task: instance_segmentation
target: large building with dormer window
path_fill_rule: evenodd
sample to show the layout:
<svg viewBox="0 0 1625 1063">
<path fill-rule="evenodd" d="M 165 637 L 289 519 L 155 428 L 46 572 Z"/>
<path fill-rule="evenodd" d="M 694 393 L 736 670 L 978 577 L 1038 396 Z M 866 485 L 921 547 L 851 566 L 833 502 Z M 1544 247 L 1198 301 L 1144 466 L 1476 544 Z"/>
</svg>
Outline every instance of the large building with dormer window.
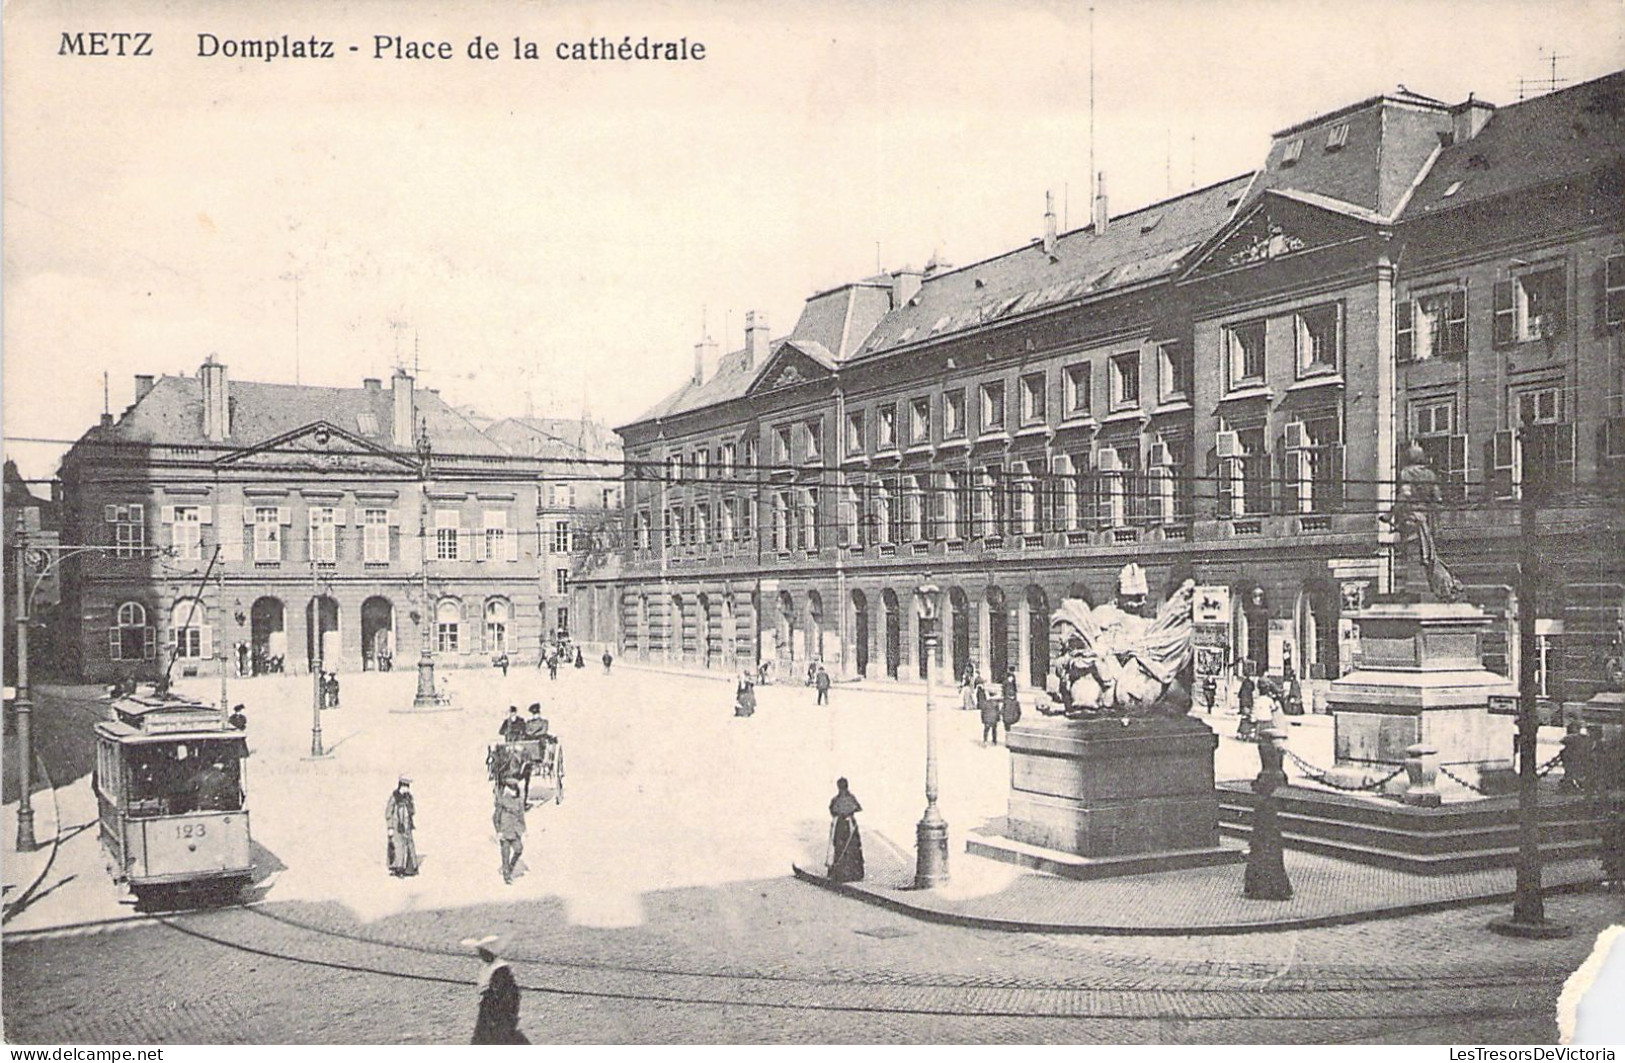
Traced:
<svg viewBox="0 0 1625 1063">
<path fill-rule="evenodd" d="M 1588 696 L 1625 603 L 1617 510 L 1625 458 L 1620 337 L 1625 311 L 1625 219 L 1621 189 L 1625 75 L 1618 74 L 1511 106 L 1442 102 L 1401 89 L 1282 129 L 1258 171 L 1114 216 L 1100 195 L 1089 226 L 1058 234 L 1052 211 L 1034 242 L 969 266 L 885 273 L 812 296 L 791 330 L 774 339 L 759 316 L 748 318 L 744 346 L 720 357 L 708 338 L 699 343 L 690 380 L 624 428 L 627 549 L 610 585 L 620 605 L 612 638 L 632 658 L 728 671 L 766 661 L 797 675 L 814 659 L 846 677 L 912 676 L 922 668 L 913 591 L 926 580 L 943 589 L 944 667 L 1045 682 L 1050 611 L 1065 596 L 1104 601 L 1127 560 L 1149 569 L 1154 597 L 1188 577 L 1229 591 L 1227 658 L 1328 681 L 1347 670 L 1359 652 L 1354 613 L 1372 596 L 1406 581 L 1384 522 L 1404 453 L 1414 439 L 1448 483 L 1441 550 L 1467 581 L 1467 594 L 1504 621 L 1484 648 L 1493 667 L 1512 669 L 1517 496 L 1541 485 L 1540 536 L 1552 592 L 1541 595 L 1541 682 L 1551 698 Z"/>
<path fill-rule="evenodd" d="M 554 590 L 542 522 L 552 508 L 546 455 L 515 454 L 404 372 L 351 389 L 234 381 L 212 357 L 194 376 L 137 377 L 135 403 L 118 418 L 105 417 L 63 459 L 61 474 L 65 541 L 112 548 L 67 562 L 63 589 L 68 641 L 86 677 L 151 676 L 175 661 L 175 673 L 214 674 L 216 651 L 239 673 L 306 672 L 318 661 L 329 671 L 412 667 L 426 638 L 440 666 L 487 664 L 499 653 L 533 661 L 567 596 Z"/>
</svg>

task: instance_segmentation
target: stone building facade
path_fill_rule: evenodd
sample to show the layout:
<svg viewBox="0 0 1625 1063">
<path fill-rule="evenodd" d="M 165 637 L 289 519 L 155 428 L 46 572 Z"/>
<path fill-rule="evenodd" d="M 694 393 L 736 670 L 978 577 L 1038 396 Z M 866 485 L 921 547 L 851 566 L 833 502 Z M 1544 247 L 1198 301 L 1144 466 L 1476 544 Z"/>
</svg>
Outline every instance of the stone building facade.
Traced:
<svg viewBox="0 0 1625 1063">
<path fill-rule="evenodd" d="M 353 388 L 302 387 L 230 380 L 225 366 L 210 358 L 193 377 L 138 377 L 135 404 L 87 433 L 65 457 L 60 471 L 66 541 L 111 546 L 112 551 L 67 562 L 64 575 L 68 641 L 83 676 L 98 679 L 161 673 L 173 658 L 176 673 L 214 671 L 217 650 L 233 670 L 307 672 L 318 659 L 329 672 L 411 666 L 427 640 L 441 666 L 488 664 L 496 654 L 534 659 L 549 621 L 539 520 L 549 473 L 545 461 L 509 451 L 403 372 Z"/>
<path fill-rule="evenodd" d="M 768 661 L 794 675 L 815 659 L 844 677 L 918 676 L 921 668 L 914 590 L 927 581 L 943 589 L 943 668 L 1044 683 L 1050 612 L 1063 597 L 1105 600 L 1127 560 L 1148 568 L 1154 597 L 1186 578 L 1229 591 L 1227 661 L 1329 681 L 1359 654 L 1354 614 L 1373 594 L 1395 589 L 1394 542 L 1385 522 L 1404 448 L 1415 438 L 1450 485 L 1443 544 L 1476 599 L 1510 623 L 1518 494 L 1525 477 L 1562 487 L 1543 499 L 1542 540 L 1554 588 L 1549 696 L 1583 695 L 1623 604 L 1617 512 L 1621 480 L 1620 321 L 1625 295 L 1620 186 L 1622 74 L 1500 109 L 1472 99 L 1453 106 L 1403 90 L 1352 104 L 1280 131 L 1259 171 L 1112 217 L 1101 194 L 1088 227 L 1057 234 L 1052 211 L 1032 244 L 969 266 L 886 273 L 812 296 L 790 332 L 773 340 L 760 316 L 748 317 L 745 346 L 722 356 L 702 338 L 689 382 L 624 428 L 626 547 L 617 570 L 598 579 L 619 601 L 617 644 L 633 658 L 727 671 Z M 1506 623 L 1485 649 L 1497 668 L 1514 667 Z M 1589 525 L 1563 513 L 1583 505 Z"/>
</svg>

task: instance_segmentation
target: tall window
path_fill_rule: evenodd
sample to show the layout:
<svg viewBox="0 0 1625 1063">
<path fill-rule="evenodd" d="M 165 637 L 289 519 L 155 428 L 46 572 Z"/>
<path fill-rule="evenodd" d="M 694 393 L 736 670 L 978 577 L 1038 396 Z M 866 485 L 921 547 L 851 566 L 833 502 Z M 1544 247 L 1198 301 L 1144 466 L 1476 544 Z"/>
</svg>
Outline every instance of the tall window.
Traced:
<svg viewBox="0 0 1625 1063">
<path fill-rule="evenodd" d="M 555 593 L 561 595 L 568 594 L 569 586 L 570 573 L 568 568 L 557 568 L 555 571 Z"/>
<path fill-rule="evenodd" d="M 917 541 L 924 538 L 925 493 L 918 475 L 909 475 L 904 478 L 904 516 L 903 541 Z"/>
<path fill-rule="evenodd" d="M 909 403 L 909 444 L 922 444 L 930 442 L 930 399 L 922 396 L 911 399 Z"/>
<path fill-rule="evenodd" d="M 866 443 L 864 419 L 864 413 L 861 409 L 848 412 L 846 424 L 845 452 L 849 456 L 865 454 Z"/>
<path fill-rule="evenodd" d="M 771 539 L 773 550 L 784 551 L 790 549 L 789 520 L 789 501 L 786 491 L 777 491 L 773 493 L 771 513 Z"/>
<path fill-rule="evenodd" d="M 1455 403 L 1452 399 L 1411 404 L 1411 439 L 1421 446 L 1428 463 L 1440 476 L 1442 493 L 1447 500 L 1459 501 L 1464 497 L 1466 470 L 1466 436 L 1456 434 Z"/>
<path fill-rule="evenodd" d="M 460 622 L 461 618 L 461 604 L 457 599 L 440 599 L 436 606 L 436 648 L 438 652 L 455 653 L 459 651 Z"/>
<path fill-rule="evenodd" d="M 556 520 L 553 525 L 552 538 L 552 553 L 568 553 L 570 549 L 570 522 L 566 520 Z"/>
<path fill-rule="evenodd" d="M 1078 529 L 1080 515 L 1076 485 L 1076 473 L 1074 461 L 1068 454 L 1055 455 L 1051 464 L 1053 495 L 1053 520 L 1060 530 L 1068 531 Z"/>
<path fill-rule="evenodd" d="M 726 479 L 731 479 L 735 476 L 736 466 L 736 443 L 727 443 L 718 448 L 719 476 Z"/>
<path fill-rule="evenodd" d="M 201 560 L 201 534 L 200 509 L 196 506 L 175 506 L 173 510 L 174 518 L 172 526 L 172 544 L 179 559 L 186 560 Z"/>
<path fill-rule="evenodd" d="M 382 509 L 366 509 L 363 514 L 363 540 L 364 562 L 368 564 L 382 564 L 390 561 L 390 552 L 388 510 Z"/>
<path fill-rule="evenodd" d="M 873 540 L 879 543 L 890 543 L 896 540 L 893 534 L 894 522 L 894 494 L 884 481 L 875 486 L 873 497 L 873 507 L 871 524 Z"/>
<path fill-rule="evenodd" d="M 1086 417 L 1090 415 L 1092 403 L 1090 363 L 1085 362 L 1067 366 L 1064 371 L 1063 386 L 1063 396 L 1066 417 Z"/>
<path fill-rule="evenodd" d="M 508 652 L 508 629 L 510 606 L 507 600 L 498 598 L 489 600 L 485 607 L 485 649 L 492 654 L 504 654 Z"/>
<path fill-rule="evenodd" d="M 991 381 L 980 386 L 981 414 L 981 429 L 983 433 L 1002 431 L 1006 424 L 1005 388 L 1003 381 Z"/>
<path fill-rule="evenodd" d="M 207 611 L 203 603 L 195 599 L 182 599 L 175 602 L 171 610 L 170 623 L 170 636 L 173 650 L 177 659 L 198 660 L 210 655 L 206 637 Z"/>
<path fill-rule="evenodd" d="M 270 563 L 279 562 L 281 558 L 281 526 L 279 518 L 279 508 L 273 506 L 265 507 L 254 507 L 254 558 L 257 563 Z"/>
<path fill-rule="evenodd" d="M 1262 320 L 1231 325 L 1225 330 L 1228 374 L 1228 386 L 1232 389 L 1246 385 L 1263 384 L 1265 372 L 1265 324 Z"/>
<path fill-rule="evenodd" d="M 1466 353 L 1468 332 L 1465 289 L 1447 291 L 1421 295 L 1411 300 L 1401 300 L 1396 303 L 1396 358 L 1400 361 L 1424 361 L 1439 357 L 1458 357 Z"/>
<path fill-rule="evenodd" d="M 1497 497 L 1516 497 L 1521 490 L 1532 490 L 1544 497 L 1554 490 L 1574 483 L 1575 461 L 1575 425 L 1564 418 L 1564 403 L 1560 388 L 1539 386 L 1516 394 L 1514 429 L 1496 433 L 1490 447 L 1492 481 Z"/>
<path fill-rule="evenodd" d="M 896 422 L 896 408 L 894 404 L 886 404 L 877 408 L 877 449 L 883 451 L 896 449 L 897 445 Z"/>
<path fill-rule="evenodd" d="M 692 464 L 695 480 L 706 480 L 709 472 L 709 449 L 702 447 L 693 454 Z"/>
<path fill-rule="evenodd" d="M 1140 357 L 1138 352 L 1125 352 L 1112 357 L 1110 361 L 1111 407 L 1114 411 L 1138 407 L 1140 403 Z"/>
<path fill-rule="evenodd" d="M 1188 465 L 1189 455 L 1189 442 L 1186 436 L 1167 436 L 1159 439 L 1152 445 L 1146 471 L 1146 486 L 1149 514 L 1152 519 L 1164 522 L 1181 521 L 1189 518 L 1192 486 Z"/>
<path fill-rule="evenodd" d="M 941 518 L 940 536 L 956 540 L 962 535 L 961 520 L 961 501 L 965 487 L 965 472 L 950 469 L 942 474 L 942 487 L 940 508 Z"/>
<path fill-rule="evenodd" d="M 311 507 L 308 512 L 310 553 L 310 560 L 317 563 L 331 564 L 336 562 L 337 542 L 337 531 L 335 519 L 335 511 L 333 507 Z"/>
<path fill-rule="evenodd" d="M 1340 417 L 1334 409 L 1305 415 L 1303 420 L 1288 424 L 1284 442 L 1285 474 L 1283 478 L 1285 510 L 1304 514 L 1327 512 L 1338 508 L 1343 498 L 1343 453 Z"/>
<path fill-rule="evenodd" d="M 1167 342 L 1159 345 L 1157 350 L 1158 372 L 1158 402 L 1167 403 L 1185 400 L 1189 397 L 1190 377 L 1190 351 L 1186 345 L 1178 342 Z"/>
<path fill-rule="evenodd" d="M 1221 433 L 1217 487 L 1220 516 L 1227 517 L 1261 515 L 1267 512 L 1269 505 L 1269 456 L 1265 448 L 1265 433 L 1262 425 L 1232 429 Z M 1227 443 L 1222 437 L 1228 434 L 1233 438 Z"/>
<path fill-rule="evenodd" d="M 966 429 L 965 391 L 961 388 L 944 392 L 942 402 L 942 424 L 943 438 L 952 439 L 964 437 Z"/>
<path fill-rule="evenodd" d="M 1301 377 L 1324 373 L 1335 373 L 1340 369 L 1341 309 L 1340 304 L 1329 304 L 1300 311 L 1295 316 L 1296 357 L 1297 375 Z"/>
<path fill-rule="evenodd" d="M 111 525 L 111 534 L 115 557 L 126 558 L 139 556 L 145 545 L 145 512 L 143 504 L 107 505 L 105 509 L 105 521 Z"/>
<path fill-rule="evenodd" d="M 485 556 L 492 561 L 509 559 L 507 526 L 507 513 L 503 511 L 485 511 L 484 516 L 484 534 Z"/>
<path fill-rule="evenodd" d="M 802 548 L 811 551 L 819 550 L 820 546 L 818 530 L 819 506 L 818 492 L 816 488 L 804 488 L 799 491 L 800 527 L 799 541 Z"/>
<path fill-rule="evenodd" d="M 115 623 L 109 630 L 109 646 L 110 656 L 113 660 L 132 661 L 151 660 L 154 656 L 151 628 L 148 624 L 146 608 L 137 602 L 125 602 L 118 607 L 115 614 Z"/>
<path fill-rule="evenodd" d="M 1021 391 L 1020 396 L 1021 422 L 1024 426 L 1044 423 L 1047 417 L 1047 385 L 1045 373 L 1039 373 L 1023 376 L 1020 381 Z"/>
<path fill-rule="evenodd" d="M 1565 325 L 1566 291 L 1566 269 L 1560 266 L 1523 274 L 1507 281 L 1497 282 L 1494 287 L 1494 318 L 1493 341 L 1498 346 L 1519 342 L 1551 338 L 1561 333 Z"/>
<path fill-rule="evenodd" d="M 453 510 L 437 510 L 436 515 L 436 560 L 457 560 L 459 556 L 460 522 L 460 512 Z"/>
<path fill-rule="evenodd" d="M 792 458 L 792 425 L 782 425 L 775 428 L 773 437 L 774 445 L 774 462 L 781 465 L 788 464 Z"/>
</svg>

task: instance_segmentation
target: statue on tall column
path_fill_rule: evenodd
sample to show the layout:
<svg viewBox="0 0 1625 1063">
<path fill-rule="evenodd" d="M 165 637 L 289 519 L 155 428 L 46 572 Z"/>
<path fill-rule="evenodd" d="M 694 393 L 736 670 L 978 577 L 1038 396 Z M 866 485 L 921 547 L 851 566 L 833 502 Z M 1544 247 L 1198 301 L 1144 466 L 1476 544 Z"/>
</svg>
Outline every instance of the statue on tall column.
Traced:
<svg viewBox="0 0 1625 1063">
<path fill-rule="evenodd" d="M 1437 555 L 1433 512 L 1443 500 L 1438 474 L 1428 462 L 1424 450 L 1418 442 L 1412 441 L 1407 449 L 1406 463 L 1399 472 L 1396 499 L 1392 512 L 1381 519 L 1391 523 L 1399 537 L 1400 547 L 1414 540 L 1418 545 L 1418 557 L 1431 592 L 1442 602 L 1455 602 L 1462 590 L 1462 584 Z"/>
<path fill-rule="evenodd" d="M 1085 602 L 1073 598 L 1062 601 L 1051 620 L 1051 641 L 1062 709 L 1068 716 L 1112 711 L 1126 715 L 1181 715 L 1190 708 L 1188 693 L 1177 689 L 1176 677 L 1191 659 L 1192 647 L 1194 581 L 1186 580 L 1152 619 L 1145 616 L 1147 587 L 1144 569 L 1131 562 L 1120 573 L 1117 595 L 1112 602 L 1091 609 Z"/>
</svg>

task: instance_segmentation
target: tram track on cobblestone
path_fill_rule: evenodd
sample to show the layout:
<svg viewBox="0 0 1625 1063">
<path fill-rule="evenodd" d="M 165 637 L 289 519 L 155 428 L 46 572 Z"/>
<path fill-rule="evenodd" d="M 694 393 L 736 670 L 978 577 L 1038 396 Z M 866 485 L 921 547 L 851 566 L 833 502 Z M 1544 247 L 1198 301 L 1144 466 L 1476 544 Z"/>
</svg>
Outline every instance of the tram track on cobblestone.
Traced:
<svg viewBox="0 0 1625 1063">
<path fill-rule="evenodd" d="M 1535 1009 L 1530 972 L 1441 986 L 1436 977 L 1426 984 L 1334 977 L 1328 986 L 1275 979 L 1266 986 L 1097 977 L 1044 981 L 1015 978 L 904 977 L 860 971 L 815 975 L 770 971 L 691 970 L 678 967 L 605 962 L 557 955 L 511 955 L 524 991 L 556 998 L 700 1008 L 986 1020 L 1104 1020 L 1134 1022 L 1398 1023 L 1417 1028 L 1450 1028 L 1469 1023 L 1527 1019 Z M 359 976 L 448 986 L 469 984 L 468 958 L 462 951 L 384 940 L 325 928 L 241 906 L 155 917 L 154 923 L 191 939 L 253 957 Z M 216 928 L 196 926 L 198 916 L 236 912 L 257 916 L 297 936 L 296 941 L 253 944 Z M 320 954 L 322 943 L 343 945 L 348 955 Z M 1464 1001 L 1463 989 L 1479 989 Z"/>
<path fill-rule="evenodd" d="M 964 990 L 1004 988 L 1055 991 L 1095 989 L 1134 980 L 1146 991 L 1237 992 L 1239 984 L 1254 982 L 1270 986 L 1267 991 L 1338 992 L 1381 989 L 1395 991 L 1438 986 L 1440 970 L 1423 968 L 1394 973 L 1392 965 L 1380 972 L 1373 969 L 1293 965 L 1289 971 L 1270 964 L 1218 965 L 1173 960 L 1152 966 L 1141 957 L 1118 954 L 1066 957 L 1067 962 L 1101 965 L 1122 973 L 1103 979 L 1098 975 L 1042 981 L 994 976 L 947 977 L 889 972 L 878 979 L 870 972 L 856 970 L 817 975 L 776 971 L 730 969 L 701 970 L 685 967 L 605 961 L 552 954 L 532 955 L 509 955 L 511 962 L 631 975 L 718 980 L 747 980 L 819 987 L 844 987 L 857 983 L 879 987 Z M 464 951 L 402 942 L 319 926 L 260 908 L 244 908 L 253 915 L 301 931 L 348 942 L 434 957 L 461 958 Z M 1565 966 L 1525 966 L 1499 969 L 1494 976 L 1452 977 L 1451 986 L 1464 990 L 1495 989 L 1526 986 L 1532 979 L 1563 978 L 1570 972 Z M 1229 987 L 1211 987 L 1191 983 L 1191 979 L 1228 979 Z M 1180 979 L 1151 983 L 1152 978 L 1172 975 Z"/>
</svg>

